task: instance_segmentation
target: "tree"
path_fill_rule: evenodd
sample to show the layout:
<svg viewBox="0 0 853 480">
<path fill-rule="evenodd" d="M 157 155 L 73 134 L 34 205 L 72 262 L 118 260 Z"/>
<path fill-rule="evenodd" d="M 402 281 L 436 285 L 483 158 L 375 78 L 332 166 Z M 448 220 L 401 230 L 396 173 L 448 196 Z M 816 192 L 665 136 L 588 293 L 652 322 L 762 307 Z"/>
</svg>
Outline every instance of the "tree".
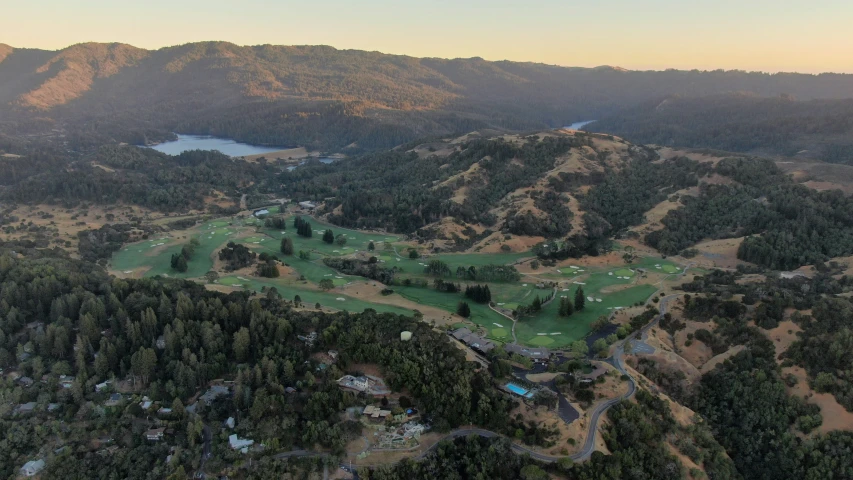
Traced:
<svg viewBox="0 0 853 480">
<path fill-rule="evenodd" d="M 218 272 L 211 270 L 212 271 L 208 271 L 205 275 L 205 277 L 208 282 L 209 283 L 213 283 L 217 280 L 218 280 L 219 276 Z"/>
<path fill-rule="evenodd" d="M 542 302 L 539 296 L 537 295 L 534 299 L 531 305 L 531 309 L 533 312 L 537 312 L 541 311 L 541 308 Z"/>
<path fill-rule="evenodd" d="M 574 312 L 574 307 L 571 300 L 567 297 L 560 297 L 560 303 L 558 311 L 558 315 L 566 317 L 571 316 Z"/>
<path fill-rule="evenodd" d="M 335 243 L 339 246 L 341 247 L 345 246 L 347 242 L 347 237 L 343 234 L 339 234 L 335 239 Z"/>
<path fill-rule="evenodd" d="M 420 256 L 416 249 L 410 249 L 409 251 L 409 255 L 408 255 L 410 259 L 416 259 L 420 257 Z"/>
<path fill-rule="evenodd" d="M 233 344 L 233 351 L 238 362 L 243 362 L 247 360 L 251 341 L 249 331 L 246 327 L 241 327 L 238 331 L 234 333 Z"/>
<path fill-rule="evenodd" d="M 335 239 L 334 233 L 330 229 L 326 229 L 322 237 L 322 239 L 325 243 L 330 244 L 334 243 Z"/>
<path fill-rule="evenodd" d="M 604 357 L 607 355 L 608 347 L 607 341 L 603 338 L 599 338 L 593 343 L 592 350 L 600 357 Z"/>
<path fill-rule="evenodd" d="M 459 302 L 457 306 L 457 314 L 463 317 L 464 318 L 469 318 L 471 314 L 471 312 L 470 307 L 468 303 L 463 301 L 464 302 Z"/>
<path fill-rule="evenodd" d="M 188 268 L 187 259 L 183 254 L 179 253 L 174 253 L 171 258 L 171 268 L 177 271 L 182 273 L 186 272 Z"/>
<path fill-rule="evenodd" d="M 322 290 L 326 291 L 330 290 L 334 288 L 334 284 L 332 280 L 328 278 L 325 278 L 321 280 L 320 279 L 319 286 Z"/>
<path fill-rule="evenodd" d="M 284 237 L 281 241 L 281 245 L 280 249 L 282 254 L 287 255 L 293 255 L 294 251 L 293 242 L 290 237 Z"/>
<path fill-rule="evenodd" d="M 300 250 L 298 255 L 301 260 L 310 260 L 310 252 L 308 251 Z"/>
<path fill-rule="evenodd" d="M 581 356 L 585 356 L 589 353 L 589 348 L 586 342 L 582 340 L 578 340 L 571 343 L 571 351 Z"/>
<path fill-rule="evenodd" d="M 609 323 L 609 318 L 605 315 L 600 315 L 591 325 L 592 331 L 598 331 L 606 327 Z"/>
<path fill-rule="evenodd" d="M 298 294 L 294 296 L 294 303 L 296 307 L 300 307 L 301 305 L 301 298 Z"/>
<path fill-rule="evenodd" d="M 584 309 L 586 299 L 584 293 L 582 286 L 578 286 L 578 288 L 575 293 L 574 298 L 574 308 L 576 311 L 580 311 Z"/>
<path fill-rule="evenodd" d="M 375 245 L 373 241 L 370 241 L 368 245 L 368 251 L 373 252 L 375 249 Z"/>
</svg>

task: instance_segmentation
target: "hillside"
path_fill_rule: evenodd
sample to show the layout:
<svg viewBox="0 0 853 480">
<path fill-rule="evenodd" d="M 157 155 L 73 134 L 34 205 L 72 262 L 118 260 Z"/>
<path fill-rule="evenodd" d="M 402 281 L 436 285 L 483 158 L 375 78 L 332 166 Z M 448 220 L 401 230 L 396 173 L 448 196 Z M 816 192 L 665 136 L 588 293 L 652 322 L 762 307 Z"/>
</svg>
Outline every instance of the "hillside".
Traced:
<svg viewBox="0 0 853 480">
<path fill-rule="evenodd" d="M 613 67 L 573 68 L 505 61 L 491 62 L 476 58 L 451 60 L 402 56 L 318 46 L 239 46 L 222 42 L 204 42 L 149 51 L 122 44 L 77 44 L 57 52 L 3 46 L 0 50 L 0 112 L 4 112 L 3 132 L 47 134 L 53 129 L 67 132 L 62 141 L 76 149 L 107 141 L 147 142 L 166 138 L 172 130 L 221 135 L 256 143 L 283 145 L 298 144 L 321 149 L 368 149 L 388 147 L 417 138 L 492 127 L 518 130 L 561 126 L 576 121 L 607 116 L 628 106 L 671 95 L 710 95 L 742 90 L 761 96 L 789 94 L 805 99 L 853 98 L 853 78 L 849 75 L 764 74 L 735 71 L 628 71 Z"/>
<path fill-rule="evenodd" d="M 696 97 L 672 96 L 647 102 L 611 115 L 585 127 L 591 131 L 612 133 L 640 143 L 715 149 L 769 155 L 780 155 L 820 160 L 833 163 L 853 164 L 853 99 L 837 100 L 814 100 L 796 99 L 790 96 L 763 97 L 741 93 Z"/>
</svg>

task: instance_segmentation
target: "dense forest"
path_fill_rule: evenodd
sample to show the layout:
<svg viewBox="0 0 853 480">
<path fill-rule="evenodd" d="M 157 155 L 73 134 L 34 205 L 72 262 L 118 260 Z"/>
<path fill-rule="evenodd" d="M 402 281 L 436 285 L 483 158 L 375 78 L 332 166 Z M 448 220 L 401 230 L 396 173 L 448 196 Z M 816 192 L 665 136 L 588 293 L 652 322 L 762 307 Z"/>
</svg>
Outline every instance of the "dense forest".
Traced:
<svg viewBox="0 0 853 480">
<path fill-rule="evenodd" d="M 769 97 L 740 93 L 708 96 L 672 96 L 652 100 L 604 118 L 585 127 L 591 131 L 612 133 L 638 143 L 714 149 L 727 151 L 785 155 L 789 156 L 800 155 L 834 163 L 853 164 L 853 142 L 849 139 L 853 129 L 853 103 L 850 99 L 798 101 L 793 95 Z"/>
<path fill-rule="evenodd" d="M 215 189 L 236 197 L 236 191 L 256 182 L 258 190 L 272 177 L 273 167 L 234 160 L 218 152 L 204 151 L 188 151 L 176 156 L 169 156 L 152 150 L 129 146 L 103 146 L 95 153 L 77 160 L 64 154 L 65 166 L 51 168 L 51 162 L 63 163 L 52 156 L 40 162 L 40 172 L 30 175 L 0 192 L 0 197 L 8 202 L 33 203 L 55 203 L 73 205 L 85 201 L 107 204 L 120 203 L 134 204 L 161 211 L 185 211 L 193 208 L 203 210 L 211 209 L 221 211 L 221 207 L 207 204 L 206 198 L 212 196 Z"/>
</svg>

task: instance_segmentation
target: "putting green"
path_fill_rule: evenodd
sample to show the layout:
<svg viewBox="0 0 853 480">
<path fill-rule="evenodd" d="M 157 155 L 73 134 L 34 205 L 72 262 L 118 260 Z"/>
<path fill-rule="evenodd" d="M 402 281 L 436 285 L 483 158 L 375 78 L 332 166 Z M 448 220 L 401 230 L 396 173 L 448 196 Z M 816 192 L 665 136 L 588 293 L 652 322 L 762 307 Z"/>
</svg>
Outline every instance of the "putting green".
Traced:
<svg viewBox="0 0 853 480">
<path fill-rule="evenodd" d="M 549 336 L 542 336 L 538 335 L 525 343 L 537 346 L 547 346 L 555 343 L 555 340 Z"/>
<path fill-rule="evenodd" d="M 624 268 L 614 271 L 613 274 L 618 277 L 620 276 L 623 277 L 630 277 L 634 276 L 635 272 L 627 268 Z"/>
<path fill-rule="evenodd" d="M 223 285 L 231 286 L 238 285 L 243 286 L 241 285 L 245 282 L 244 281 L 239 279 L 236 277 L 223 277 L 225 278 L 221 278 L 216 282 Z"/>
<path fill-rule="evenodd" d="M 673 265 L 668 264 L 664 264 L 661 268 L 664 272 L 672 274 L 675 273 L 679 273 L 681 270 L 677 267 Z"/>
<path fill-rule="evenodd" d="M 224 227 L 229 225 L 229 222 L 222 220 L 218 220 L 216 221 L 212 221 L 207 224 L 209 228 L 215 228 Z"/>
<path fill-rule="evenodd" d="M 491 330 L 492 337 L 493 336 L 497 338 L 507 337 L 510 333 L 504 328 L 495 328 Z"/>
</svg>

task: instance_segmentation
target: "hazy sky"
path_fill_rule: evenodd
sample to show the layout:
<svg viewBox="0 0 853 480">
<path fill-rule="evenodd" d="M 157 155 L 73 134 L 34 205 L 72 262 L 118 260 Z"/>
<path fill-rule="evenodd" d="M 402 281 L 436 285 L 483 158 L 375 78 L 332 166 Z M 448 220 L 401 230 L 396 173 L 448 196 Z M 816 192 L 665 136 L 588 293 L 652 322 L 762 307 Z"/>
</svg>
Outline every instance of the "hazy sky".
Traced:
<svg viewBox="0 0 853 480">
<path fill-rule="evenodd" d="M 5 0 L 0 19 L 0 42 L 14 46 L 55 49 L 86 41 L 129 43 L 146 49 L 203 40 L 224 40 L 243 45 L 270 44 L 299 45 L 322 44 L 344 49 L 372 50 L 423 57 L 482 57 L 489 60 L 531 61 L 570 66 L 615 65 L 633 69 L 687 68 L 817 72 L 830 71 L 853 73 L 853 0 L 540 0 L 536 2 L 503 0 L 300 0 Z"/>
</svg>

